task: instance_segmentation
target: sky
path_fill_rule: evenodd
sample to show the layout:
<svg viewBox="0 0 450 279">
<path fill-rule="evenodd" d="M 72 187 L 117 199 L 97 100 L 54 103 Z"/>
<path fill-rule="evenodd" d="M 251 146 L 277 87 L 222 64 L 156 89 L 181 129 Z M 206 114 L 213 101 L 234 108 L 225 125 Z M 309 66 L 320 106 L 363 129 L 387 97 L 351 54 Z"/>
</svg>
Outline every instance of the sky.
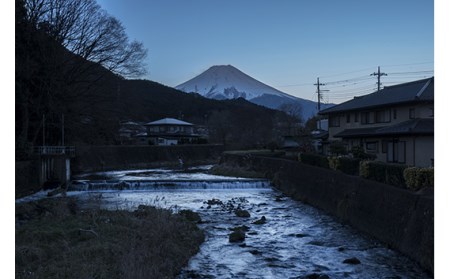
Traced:
<svg viewBox="0 0 450 279">
<path fill-rule="evenodd" d="M 322 101 L 328 103 L 339 103 L 358 95 L 372 93 L 376 88 L 376 77 L 372 75 L 380 65 L 382 72 L 388 74 L 381 79 L 382 86 L 386 86 L 433 76 L 434 64 L 434 2 L 430 0 L 391 0 L 371 1 L 351 0 L 345 1 L 323 0 L 307 1 L 287 0 L 283 1 L 265 0 L 226 1 L 204 0 L 97 0 L 101 7 L 122 22 L 130 39 L 142 42 L 148 50 L 147 67 L 148 73 L 144 78 L 174 87 L 194 77 L 214 65 L 232 65 L 256 79 L 286 93 L 302 98 L 317 101 L 315 82 L 320 78 L 324 92 Z"/>
</svg>

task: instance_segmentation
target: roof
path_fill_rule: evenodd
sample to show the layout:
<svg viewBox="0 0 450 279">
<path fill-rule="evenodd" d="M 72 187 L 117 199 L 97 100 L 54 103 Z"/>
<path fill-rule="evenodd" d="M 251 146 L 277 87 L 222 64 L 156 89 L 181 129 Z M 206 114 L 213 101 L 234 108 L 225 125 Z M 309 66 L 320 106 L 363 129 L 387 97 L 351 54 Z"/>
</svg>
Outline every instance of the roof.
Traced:
<svg viewBox="0 0 450 279">
<path fill-rule="evenodd" d="M 347 129 L 341 132 L 336 134 L 334 137 L 348 138 L 355 137 L 385 136 L 392 135 L 419 135 L 434 134 L 434 118 L 428 118 L 426 119 L 413 119 L 396 124 L 387 126 L 379 127 L 366 128 L 354 129 Z"/>
<path fill-rule="evenodd" d="M 320 111 L 319 114 L 325 114 L 370 108 L 374 107 L 385 106 L 404 103 L 417 102 L 434 102 L 434 77 L 429 78 L 391 86 L 387 86 L 378 92 L 358 97 L 354 97 L 354 99 L 345 102 Z"/>
<path fill-rule="evenodd" d="M 166 118 L 155 121 L 144 124 L 147 126 L 160 125 L 180 125 L 189 126 L 193 126 L 193 124 L 187 122 L 172 118 Z"/>
</svg>

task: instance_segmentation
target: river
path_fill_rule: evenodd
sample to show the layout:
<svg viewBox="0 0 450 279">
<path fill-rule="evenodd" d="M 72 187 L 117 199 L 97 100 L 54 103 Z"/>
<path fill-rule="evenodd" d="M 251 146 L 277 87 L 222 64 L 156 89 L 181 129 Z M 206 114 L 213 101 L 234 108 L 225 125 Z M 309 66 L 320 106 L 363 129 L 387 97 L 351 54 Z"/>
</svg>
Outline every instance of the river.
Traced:
<svg viewBox="0 0 450 279">
<path fill-rule="evenodd" d="M 101 201 L 101 207 L 111 209 L 123 209 L 132 210 L 141 204 L 151 205 L 171 209 L 175 212 L 186 208 L 198 212 L 202 220 L 199 226 L 206 232 L 206 240 L 202 245 L 198 254 L 194 256 L 180 275 L 178 279 L 191 278 L 363 278 L 432 278 L 415 263 L 404 256 L 386 247 L 377 241 L 358 232 L 347 225 L 339 223 L 336 219 L 320 210 L 291 199 L 272 187 L 268 181 L 225 177 L 210 175 L 206 173 L 209 166 L 191 169 L 186 172 L 164 169 L 107 172 L 85 174 L 77 177 L 68 195 L 77 196 L 84 202 L 84 206 L 93 206 L 88 203 L 91 197 Z M 239 226 L 248 226 L 244 241 L 229 242 L 229 236 L 233 228 Z M 251 217 L 239 217 L 234 213 L 237 208 L 248 211 Z M 266 221 L 262 224 L 254 224 L 262 218 Z"/>
</svg>

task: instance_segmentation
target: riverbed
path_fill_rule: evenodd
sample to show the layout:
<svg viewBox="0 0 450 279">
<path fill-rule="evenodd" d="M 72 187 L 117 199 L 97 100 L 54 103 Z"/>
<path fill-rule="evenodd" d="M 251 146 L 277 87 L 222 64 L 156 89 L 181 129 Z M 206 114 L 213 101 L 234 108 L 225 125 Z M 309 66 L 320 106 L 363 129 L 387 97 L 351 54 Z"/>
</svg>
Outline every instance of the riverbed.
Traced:
<svg viewBox="0 0 450 279">
<path fill-rule="evenodd" d="M 140 204 L 151 205 L 170 209 L 175 212 L 185 209 L 196 211 L 202 219 L 198 226 L 206 232 L 206 239 L 200 248 L 200 252 L 190 260 L 188 265 L 179 276 L 180 279 L 187 278 L 387 278 L 432 278 L 414 262 L 371 238 L 361 234 L 347 225 L 339 223 L 335 218 L 315 208 L 289 198 L 271 186 L 269 181 L 257 179 L 233 178 L 210 175 L 206 172 L 210 166 L 187 170 L 175 170 L 163 169 L 109 172 L 84 174 L 76 177 L 69 195 L 79 197 L 84 207 L 99 206 L 113 210 L 118 209 L 135 210 Z M 246 225 L 245 240 L 230 243 L 229 236 L 233 228 Z M 248 212 L 250 217 L 240 217 L 235 214 L 237 209 Z M 93 197 L 97 202 L 89 204 Z"/>
</svg>

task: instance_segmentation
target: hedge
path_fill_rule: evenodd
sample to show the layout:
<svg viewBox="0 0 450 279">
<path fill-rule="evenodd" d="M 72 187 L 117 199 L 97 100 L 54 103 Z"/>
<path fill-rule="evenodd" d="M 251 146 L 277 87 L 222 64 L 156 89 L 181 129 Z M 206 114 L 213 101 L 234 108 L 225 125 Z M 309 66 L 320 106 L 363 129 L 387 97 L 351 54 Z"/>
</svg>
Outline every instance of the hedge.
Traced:
<svg viewBox="0 0 450 279">
<path fill-rule="evenodd" d="M 345 157 L 330 157 L 329 159 L 328 157 L 329 163 L 329 167 L 334 170 L 337 170 L 350 175 L 359 175 L 359 171 L 360 159 L 351 158 Z"/>
<path fill-rule="evenodd" d="M 397 164 L 389 164 L 377 161 L 361 161 L 359 169 L 360 175 L 365 178 L 387 184 L 403 188 L 406 188 L 406 183 L 403 174 L 404 170 L 409 167 L 408 166 Z"/>
<path fill-rule="evenodd" d="M 406 168 L 403 173 L 406 184 L 406 187 L 411 190 L 416 191 L 426 187 L 434 187 L 434 169 L 432 168 L 427 168 L 409 167 L 411 168 Z"/>
<path fill-rule="evenodd" d="M 303 163 L 315 166 L 323 167 L 324 168 L 329 168 L 329 165 L 328 158 L 324 156 L 311 153 L 300 153 L 298 157 L 299 161 Z"/>
</svg>

